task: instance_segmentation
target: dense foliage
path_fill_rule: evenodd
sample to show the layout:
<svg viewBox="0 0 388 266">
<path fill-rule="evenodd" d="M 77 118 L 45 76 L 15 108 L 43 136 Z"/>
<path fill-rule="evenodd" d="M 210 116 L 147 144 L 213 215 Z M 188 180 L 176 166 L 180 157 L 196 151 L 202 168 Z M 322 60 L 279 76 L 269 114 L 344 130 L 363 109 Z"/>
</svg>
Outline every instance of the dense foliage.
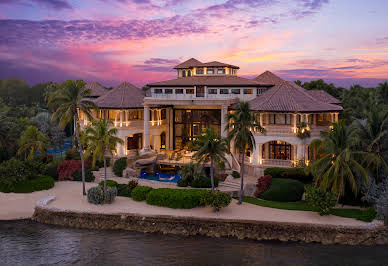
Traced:
<svg viewBox="0 0 388 266">
<path fill-rule="evenodd" d="M 123 157 L 116 160 L 113 165 L 113 171 L 116 176 L 122 177 L 123 175 L 123 171 L 126 169 L 127 165 L 127 158 L 125 157 Z"/>
<path fill-rule="evenodd" d="M 236 179 L 239 178 L 240 178 L 240 173 L 236 171 L 233 171 L 232 173 L 232 177 Z"/>
<path fill-rule="evenodd" d="M 222 208 L 227 207 L 231 203 L 232 197 L 228 194 L 218 190 L 213 193 L 209 191 L 205 191 L 201 198 L 201 204 L 212 207 L 217 211 L 218 211 Z"/>
<path fill-rule="evenodd" d="M 36 191 L 47 190 L 53 187 L 54 187 L 55 182 L 53 178 L 49 176 L 37 176 L 32 178 L 16 184 L 11 187 L 0 184 L 0 191 L 3 192 L 7 193 L 11 192 L 18 193 L 30 193 Z"/>
<path fill-rule="evenodd" d="M 304 168 L 266 168 L 264 171 L 264 175 L 271 175 L 273 179 L 274 178 L 281 178 L 294 179 L 302 182 L 306 184 L 307 183 L 311 183 L 314 177 L 310 174 L 306 174 Z"/>
<path fill-rule="evenodd" d="M 105 203 L 109 204 L 113 203 L 114 200 L 117 195 L 117 188 L 115 187 L 110 187 L 108 186 L 106 190 L 106 194 L 104 196 L 104 191 L 102 187 L 100 186 L 90 188 L 87 192 L 87 198 L 89 203 L 96 204 L 105 204 Z"/>
<path fill-rule="evenodd" d="M 277 178 L 273 178 L 270 187 L 263 193 L 259 197 L 266 200 L 273 201 L 288 202 L 301 201 L 304 191 L 304 184 L 299 181 L 290 179 Z"/>
<path fill-rule="evenodd" d="M 116 181 L 112 180 L 107 180 L 106 183 L 107 186 L 113 187 L 117 187 L 118 183 Z M 99 184 L 99 186 L 104 186 L 104 181 L 101 181 Z"/>
<path fill-rule="evenodd" d="M 153 190 L 153 188 L 152 187 L 144 186 L 137 186 L 132 190 L 131 194 L 132 198 L 136 201 L 142 201 L 146 200 L 146 197 L 149 192 Z"/>
<path fill-rule="evenodd" d="M 204 190 L 192 189 L 178 189 L 162 188 L 158 188 L 160 189 L 155 189 L 149 192 L 146 197 L 147 204 L 166 207 L 177 209 L 189 209 L 197 207 L 201 205 L 201 198 L 208 192 Z M 137 190 L 135 189 L 133 193 Z"/>
<path fill-rule="evenodd" d="M 92 168 L 88 168 L 86 169 L 85 170 L 85 182 L 94 182 L 95 178 L 91 169 Z M 72 173 L 72 180 L 75 181 L 82 181 L 82 174 L 81 170 L 76 170 L 76 171 Z"/>
<path fill-rule="evenodd" d="M 319 187 L 312 185 L 307 185 L 305 188 L 306 192 L 305 197 L 306 202 L 312 207 L 314 211 L 318 212 L 321 215 L 327 215 L 331 213 L 332 209 L 335 205 L 336 203 L 336 197 L 331 193 Z"/>
<path fill-rule="evenodd" d="M 82 167 L 81 165 L 81 161 L 75 160 L 65 160 L 60 163 L 57 170 L 58 174 L 58 178 L 60 181 L 69 180 L 73 180 L 73 173 L 77 171 L 80 171 Z M 91 163 L 90 162 L 86 162 L 86 168 L 90 168 L 91 167 Z"/>
<path fill-rule="evenodd" d="M 266 175 L 259 178 L 258 178 L 256 186 L 255 197 L 257 197 L 263 193 L 269 188 L 272 183 L 272 176 L 270 175 Z"/>
<path fill-rule="evenodd" d="M 210 178 L 203 176 L 199 176 L 201 177 L 196 178 L 189 184 L 191 187 L 198 188 L 210 188 L 212 187 L 211 180 Z M 214 178 L 214 187 L 218 187 L 219 181 L 219 179 L 218 178 Z"/>
</svg>

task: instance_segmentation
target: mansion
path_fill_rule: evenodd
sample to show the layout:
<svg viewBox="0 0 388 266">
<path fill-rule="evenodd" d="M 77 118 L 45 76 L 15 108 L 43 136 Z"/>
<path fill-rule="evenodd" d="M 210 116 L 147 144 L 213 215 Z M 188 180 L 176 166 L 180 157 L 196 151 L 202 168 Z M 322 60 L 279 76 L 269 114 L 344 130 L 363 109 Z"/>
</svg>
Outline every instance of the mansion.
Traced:
<svg viewBox="0 0 388 266">
<path fill-rule="evenodd" d="M 274 166 L 283 167 L 290 167 L 302 161 L 306 163 L 315 155 L 309 147 L 310 142 L 320 137 L 320 132 L 328 130 L 332 122 L 338 121 L 338 115 L 343 109 L 340 105 L 340 101 L 323 91 L 317 90 L 306 90 L 292 82 L 286 81 L 268 71 L 252 79 L 243 78 L 236 75 L 240 67 L 215 61 L 204 63 L 192 58 L 174 67 L 178 76 L 174 79 L 147 84 L 148 90 L 145 92 L 126 81 L 108 92 L 101 85 L 95 82 L 88 83 L 87 87 L 92 91 L 92 98 L 99 108 L 98 112 L 93 114 L 96 119 L 105 118 L 111 120 L 118 131 L 118 136 L 124 141 L 124 145 L 118 145 L 115 155 L 119 157 L 128 155 L 131 150 L 151 149 L 161 153 L 182 153 L 181 157 L 173 159 L 178 161 L 191 156 L 187 146 L 206 128 L 212 127 L 224 137 L 228 134 L 225 130 L 227 112 L 233 112 L 235 104 L 241 101 L 249 102 L 250 108 L 265 129 L 265 133 L 253 132 L 256 142 L 256 149 L 247 152 L 247 167 L 255 172 L 255 168 Z M 234 168 L 238 168 L 240 156 L 236 153 L 232 142 L 230 161 Z M 300 130 L 309 130 L 310 137 L 302 138 L 298 134 Z M 88 126 L 87 118 L 81 113 L 81 126 Z"/>
</svg>

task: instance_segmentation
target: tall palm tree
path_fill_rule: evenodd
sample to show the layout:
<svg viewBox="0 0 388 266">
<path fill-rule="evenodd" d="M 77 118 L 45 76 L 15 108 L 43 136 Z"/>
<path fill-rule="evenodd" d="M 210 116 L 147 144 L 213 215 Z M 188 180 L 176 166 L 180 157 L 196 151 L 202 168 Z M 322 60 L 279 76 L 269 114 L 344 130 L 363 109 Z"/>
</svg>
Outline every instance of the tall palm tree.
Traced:
<svg viewBox="0 0 388 266">
<path fill-rule="evenodd" d="M 46 155 L 46 150 L 50 143 L 49 137 L 39 131 L 36 127 L 32 126 L 28 126 L 24 132 L 22 134 L 19 141 L 20 148 L 18 150 L 18 155 L 25 154 L 29 153 L 28 154 L 27 159 L 33 159 L 34 156 L 36 152 L 38 152 L 44 156 Z"/>
<path fill-rule="evenodd" d="M 85 134 L 84 139 L 87 146 L 85 153 L 85 157 L 92 155 L 92 163 L 94 167 L 96 160 L 103 159 L 104 165 L 104 173 L 105 171 L 104 180 L 104 196 L 106 193 L 106 153 L 112 153 L 113 150 L 115 150 L 118 143 L 123 144 L 123 140 L 116 136 L 117 132 L 118 132 L 117 128 L 110 128 L 112 125 L 112 121 L 104 119 L 97 121 L 93 121 L 91 126 L 90 126 L 85 129 Z"/>
<path fill-rule="evenodd" d="M 385 171 L 387 170 L 387 165 L 386 161 L 388 154 L 388 109 L 382 105 L 379 109 L 372 105 L 371 105 L 366 115 L 366 119 L 362 120 L 357 120 L 354 122 L 355 126 L 355 134 L 358 146 L 364 151 L 377 155 L 373 158 L 376 159 L 368 162 L 368 168 L 370 167 L 376 171 L 377 177 L 379 176 L 379 170 L 382 169 Z"/>
<path fill-rule="evenodd" d="M 205 163 L 210 162 L 210 173 L 212 189 L 212 193 L 214 194 L 214 168 L 215 164 L 219 165 L 226 162 L 228 164 L 227 158 L 226 160 L 225 155 L 229 151 L 225 140 L 221 139 L 221 136 L 215 132 L 213 128 L 206 128 L 202 135 L 198 136 L 194 143 L 194 147 L 197 151 L 194 153 L 193 158 L 198 160 L 201 163 Z"/>
<path fill-rule="evenodd" d="M 227 114 L 227 120 L 228 122 L 225 128 L 226 131 L 229 131 L 227 137 L 228 142 L 234 141 L 236 147 L 242 154 L 242 162 L 240 170 L 241 181 L 240 194 L 239 200 L 238 204 L 242 204 L 243 195 L 244 179 L 244 164 L 246 148 L 247 147 L 252 151 L 256 148 L 256 144 L 254 136 L 252 132 L 257 131 L 264 133 L 265 131 L 264 129 L 256 119 L 256 115 L 250 112 L 248 102 L 241 102 L 236 105 L 236 110 L 232 113 Z"/>
<path fill-rule="evenodd" d="M 354 140 L 353 136 L 354 132 L 353 128 L 344 124 L 345 123 L 341 121 L 332 124 L 333 127 L 330 131 L 321 133 L 322 140 L 317 140 L 312 142 L 312 146 L 318 147 L 317 153 L 322 155 L 321 158 L 311 163 L 308 168 L 315 178 L 315 183 L 325 189 L 329 190 L 338 196 L 337 201 L 344 195 L 346 184 L 350 185 L 351 189 L 356 196 L 358 192 L 357 177 L 361 178 L 366 183 L 368 180 L 368 174 L 366 170 L 360 162 L 362 157 L 369 156 L 368 153 L 353 150 Z"/>
<path fill-rule="evenodd" d="M 93 120 L 91 113 L 91 109 L 98 109 L 95 103 L 88 99 L 84 97 L 91 96 L 91 91 L 85 88 L 85 82 L 81 80 L 74 81 L 72 80 L 68 80 L 58 85 L 57 89 L 50 95 L 48 102 L 48 106 L 57 106 L 57 110 L 53 113 L 52 118 L 53 121 L 58 120 L 58 124 L 61 129 L 64 129 L 66 125 L 72 121 L 74 121 L 74 129 L 79 148 L 80 155 L 81 159 L 82 171 L 83 195 L 86 195 L 85 184 L 85 174 L 84 157 L 83 150 L 80 139 L 79 126 L 79 116 L 78 114 L 80 110 L 87 116 L 89 120 Z"/>
</svg>

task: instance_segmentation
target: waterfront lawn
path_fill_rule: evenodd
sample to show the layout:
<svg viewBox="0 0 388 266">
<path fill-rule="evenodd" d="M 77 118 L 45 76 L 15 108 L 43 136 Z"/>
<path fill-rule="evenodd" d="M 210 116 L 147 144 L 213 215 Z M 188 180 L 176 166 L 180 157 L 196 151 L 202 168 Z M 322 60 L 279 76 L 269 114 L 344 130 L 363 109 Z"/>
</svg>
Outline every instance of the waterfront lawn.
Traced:
<svg viewBox="0 0 388 266">
<path fill-rule="evenodd" d="M 299 201 L 301 202 L 279 202 L 267 201 L 250 197 L 243 197 L 243 201 L 248 203 L 264 207 L 288 210 L 309 211 L 313 211 L 312 207 L 305 202 Z M 331 214 L 337 216 L 347 218 L 352 218 L 366 222 L 370 222 L 374 220 L 376 216 L 376 212 L 373 208 L 365 209 L 367 210 L 356 209 L 338 208 L 334 208 L 331 212 Z"/>
</svg>

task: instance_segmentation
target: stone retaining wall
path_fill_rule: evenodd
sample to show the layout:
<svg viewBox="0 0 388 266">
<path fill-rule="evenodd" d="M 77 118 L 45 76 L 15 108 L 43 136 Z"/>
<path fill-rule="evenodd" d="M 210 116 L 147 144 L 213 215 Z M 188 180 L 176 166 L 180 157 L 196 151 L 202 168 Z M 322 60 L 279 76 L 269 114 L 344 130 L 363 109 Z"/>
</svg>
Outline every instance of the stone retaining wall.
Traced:
<svg viewBox="0 0 388 266">
<path fill-rule="evenodd" d="M 315 242 L 327 244 L 365 245 L 388 244 L 388 228 L 381 226 L 372 228 L 360 227 L 348 227 L 334 226 L 268 222 L 256 221 L 233 220 L 217 219 L 208 219 L 188 217 L 158 216 L 144 216 L 133 214 L 116 214 L 86 213 L 70 212 L 57 209 L 41 204 L 36 207 L 35 212 L 32 218 L 35 221 L 48 224 L 59 225 L 76 228 L 99 229 L 114 229 L 129 230 L 148 233 L 159 232 L 157 233 L 183 235 L 187 236 L 194 235 L 202 235 L 212 237 L 231 237 L 241 239 L 268 240 Z"/>
</svg>

